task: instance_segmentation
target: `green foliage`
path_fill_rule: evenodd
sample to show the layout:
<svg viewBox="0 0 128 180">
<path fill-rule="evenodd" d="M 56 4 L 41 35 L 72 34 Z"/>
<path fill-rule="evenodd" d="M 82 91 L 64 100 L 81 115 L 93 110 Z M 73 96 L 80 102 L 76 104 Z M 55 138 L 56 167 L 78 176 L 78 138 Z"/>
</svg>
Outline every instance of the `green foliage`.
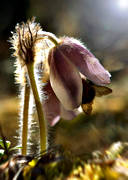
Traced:
<svg viewBox="0 0 128 180">
<path fill-rule="evenodd" d="M 7 161 L 13 150 L 14 151 L 15 151 L 21 148 L 22 147 L 17 146 L 13 147 L 11 147 L 11 142 L 7 140 L 6 141 L 4 137 L 2 138 L 0 138 L 0 164 L 1 164 L 6 161 Z"/>
<path fill-rule="evenodd" d="M 8 150 L 11 144 L 11 142 L 9 141 L 5 141 L 5 142 L 4 144 L 4 140 L 2 139 L 0 139 L 0 146 L 4 149 L 5 149 L 5 143 L 7 148 Z"/>
</svg>

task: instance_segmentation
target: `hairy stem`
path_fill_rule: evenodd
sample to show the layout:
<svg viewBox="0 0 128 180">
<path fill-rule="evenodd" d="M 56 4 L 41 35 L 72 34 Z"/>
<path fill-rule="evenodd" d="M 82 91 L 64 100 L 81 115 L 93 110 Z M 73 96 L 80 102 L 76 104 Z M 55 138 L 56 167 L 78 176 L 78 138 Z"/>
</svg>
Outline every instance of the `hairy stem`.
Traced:
<svg viewBox="0 0 128 180">
<path fill-rule="evenodd" d="M 45 120 L 43 114 L 42 105 L 40 100 L 39 93 L 37 87 L 37 86 L 34 75 L 34 63 L 29 63 L 25 66 L 27 66 L 27 69 L 29 77 L 32 90 L 34 98 L 37 111 L 38 118 L 39 122 L 40 134 L 40 148 L 41 154 L 44 150 L 45 152 L 47 148 L 47 129 Z"/>
<path fill-rule="evenodd" d="M 28 84 L 26 82 L 24 89 L 24 103 L 23 107 L 24 105 L 23 109 L 24 107 L 23 112 L 23 122 L 22 137 L 22 155 L 26 155 L 27 153 L 27 145 L 28 131 L 28 115 L 29 107 L 30 93 L 30 88 Z"/>
<path fill-rule="evenodd" d="M 51 35 L 46 32 L 46 34 L 40 35 L 39 34 L 37 40 L 46 39 L 50 40 L 55 46 L 59 45 L 60 41 L 59 39 L 51 34 Z"/>
</svg>

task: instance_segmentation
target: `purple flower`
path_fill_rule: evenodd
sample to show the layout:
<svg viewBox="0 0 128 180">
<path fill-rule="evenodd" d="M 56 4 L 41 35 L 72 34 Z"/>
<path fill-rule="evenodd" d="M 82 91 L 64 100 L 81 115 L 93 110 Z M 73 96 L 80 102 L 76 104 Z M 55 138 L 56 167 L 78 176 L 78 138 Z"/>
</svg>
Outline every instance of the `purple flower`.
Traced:
<svg viewBox="0 0 128 180">
<path fill-rule="evenodd" d="M 49 64 L 50 72 L 50 79 L 49 81 L 44 88 L 44 90 L 48 96 L 48 97 L 43 104 L 45 118 L 50 122 L 50 126 L 56 124 L 59 120 L 61 116 L 65 119 L 72 119 L 77 114 L 76 110 L 82 103 L 82 99 L 84 92 L 82 76 L 84 76 L 95 84 L 101 86 L 105 85 L 110 83 L 110 76 L 111 76 L 107 70 L 105 70 L 98 60 L 86 47 L 77 40 L 72 38 L 67 37 L 63 37 L 62 39 L 61 37 L 61 43 L 55 47 L 51 49 L 48 60 Z"/>
</svg>

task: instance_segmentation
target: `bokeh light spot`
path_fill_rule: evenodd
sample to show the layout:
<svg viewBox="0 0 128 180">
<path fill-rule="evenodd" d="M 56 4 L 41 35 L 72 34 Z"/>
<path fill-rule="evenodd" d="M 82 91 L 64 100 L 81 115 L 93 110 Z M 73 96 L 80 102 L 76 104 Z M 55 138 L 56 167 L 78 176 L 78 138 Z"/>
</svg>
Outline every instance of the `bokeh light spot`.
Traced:
<svg viewBox="0 0 128 180">
<path fill-rule="evenodd" d="M 128 0 L 118 0 L 118 4 L 120 8 L 125 9 L 127 9 L 128 7 Z"/>
</svg>

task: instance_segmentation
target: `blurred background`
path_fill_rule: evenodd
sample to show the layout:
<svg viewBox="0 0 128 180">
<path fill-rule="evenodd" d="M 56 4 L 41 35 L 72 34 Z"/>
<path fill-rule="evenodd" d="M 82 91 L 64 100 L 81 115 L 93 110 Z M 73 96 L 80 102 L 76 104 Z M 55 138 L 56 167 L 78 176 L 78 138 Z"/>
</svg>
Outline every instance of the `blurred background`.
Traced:
<svg viewBox="0 0 128 180">
<path fill-rule="evenodd" d="M 128 0 L 59 0 L 53 0 L 55 1 L 47 0 L 24 0 L 20 1 L 12 0 L 5 0 L 1 2 L 0 11 L 0 88 L 0 123 L 3 129 L 5 136 L 15 144 L 16 144 L 15 136 L 17 135 L 18 125 L 18 119 L 19 101 L 18 96 L 19 92 L 18 87 L 15 83 L 14 78 L 14 58 L 11 57 L 12 50 L 10 48 L 9 38 L 14 30 L 16 24 L 26 20 L 34 16 L 36 17 L 36 21 L 40 23 L 44 30 L 51 32 L 59 36 L 67 35 L 68 36 L 72 36 L 82 40 L 101 62 L 112 74 L 112 82 L 109 87 L 113 89 L 113 93 L 105 97 L 95 99 L 93 111 L 92 115 L 88 116 L 82 114 L 77 118 L 71 121 L 60 121 L 52 130 L 53 141 L 57 144 L 61 144 L 66 148 L 77 154 L 98 149 L 99 148 L 103 149 L 108 146 L 113 142 L 121 140 L 122 141 L 128 141 L 128 62 Z"/>
</svg>

